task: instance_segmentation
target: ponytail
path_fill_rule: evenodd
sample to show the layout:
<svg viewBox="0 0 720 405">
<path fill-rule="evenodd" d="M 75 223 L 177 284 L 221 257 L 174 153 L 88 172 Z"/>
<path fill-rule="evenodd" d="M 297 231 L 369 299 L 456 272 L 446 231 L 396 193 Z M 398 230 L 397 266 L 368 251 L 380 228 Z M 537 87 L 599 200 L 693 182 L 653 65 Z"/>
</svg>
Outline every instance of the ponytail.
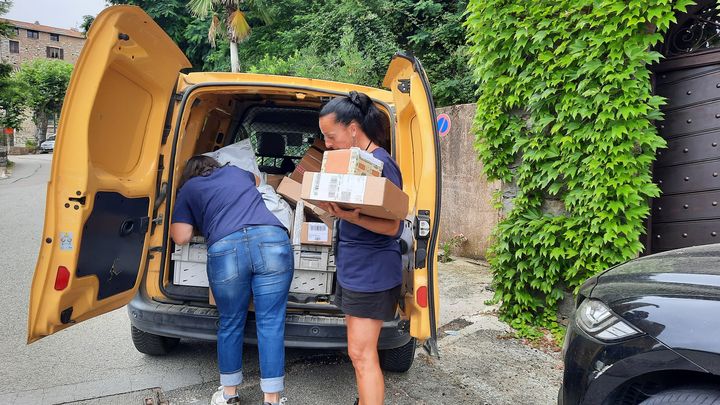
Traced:
<svg viewBox="0 0 720 405">
<path fill-rule="evenodd" d="M 380 111 L 366 94 L 354 91 L 351 91 L 348 97 L 337 97 L 328 102 L 321 110 L 319 116 L 321 117 L 335 113 L 335 120 L 342 123 L 346 126 L 355 121 L 371 141 L 378 146 L 384 146 L 386 143 L 386 132 L 383 126 L 384 119 L 383 115 Z"/>
</svg>

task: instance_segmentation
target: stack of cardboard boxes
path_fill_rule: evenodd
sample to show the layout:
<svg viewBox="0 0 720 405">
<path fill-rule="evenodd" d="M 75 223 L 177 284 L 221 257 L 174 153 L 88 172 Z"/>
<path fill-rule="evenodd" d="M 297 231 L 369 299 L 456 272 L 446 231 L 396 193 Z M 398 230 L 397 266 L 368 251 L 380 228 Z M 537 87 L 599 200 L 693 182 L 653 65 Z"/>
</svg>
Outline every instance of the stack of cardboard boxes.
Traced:
<svg viewBox="0 0 720 405">
<path fill-rule="evenodd" d="M 383 163 L 370 153 L 363 151 L 358 148 L 329 151 L 325 152 L 320 172 L 305 172 L 303 177 L 301 198 L 309 203 L 328 202 L 336 202 L 341 209 L 354 209 L 359 208 L 361 214 L 379 218 L 404 220 L 407 214 L 409 197 L 387 178 L 381 177 Z"/>
</svg>

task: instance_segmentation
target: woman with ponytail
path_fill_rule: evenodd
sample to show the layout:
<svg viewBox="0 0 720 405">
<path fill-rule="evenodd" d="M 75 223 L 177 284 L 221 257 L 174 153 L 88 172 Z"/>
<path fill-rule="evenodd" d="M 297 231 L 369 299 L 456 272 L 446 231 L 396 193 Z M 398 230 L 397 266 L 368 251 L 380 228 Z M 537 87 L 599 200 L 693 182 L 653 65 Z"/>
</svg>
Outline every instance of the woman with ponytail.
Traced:
<svg viewBox="0 0 720 405">
<path fill-rule="evenodd" d="M 359 398 L 356 404 L 365 405 L 381 405 L 384 401 L 384 379 L 380 368 L 377 348 L 378 340 L 383 322 L 393 320 L 400 297 L 400 287 L 402 280 L 402 259 L 397 239 L 402 231 L 402 221 L 376 218 L 360 214 L 359 210 L 343 210 L 334 203 L 325 203 L 320 206 L 340 220 L 338 224 L 338 245 L 336 261 L 338 283 L 335 296 L 335 303 L 346 316 L 348 343 L 348 352 L 355 370 Z M 399 168 L 391 156 L 382 146 L 387 143 L 382 114 L 367 95 L 353 91 L 346 97 L 338 97 L 327 103 L 320 112 L 319 124 L 328 149 L 344 149 L 356 147 L 369 152 L 384 163 L 382 175 L 402 189 L 402 180 Z"/>
</svg>

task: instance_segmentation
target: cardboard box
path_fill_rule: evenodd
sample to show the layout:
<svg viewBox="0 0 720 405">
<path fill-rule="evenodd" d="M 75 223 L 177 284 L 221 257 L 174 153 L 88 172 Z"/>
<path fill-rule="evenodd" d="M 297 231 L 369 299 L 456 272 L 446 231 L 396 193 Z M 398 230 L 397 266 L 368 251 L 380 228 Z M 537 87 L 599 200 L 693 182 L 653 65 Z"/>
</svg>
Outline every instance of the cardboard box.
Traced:
<svg viewBox="0 0 720 405">
<path fill-rule="evenodd" d="M 306 172 L 303 179 L 301 197 L 304 201 L 312 203 L 325 202 L 337 202 L 341 208 L 348 209 L 360 208 L 362 214 L 375 217 L 389 219 L 404 220 L 408 214 L 409 197 L 401 190 L 386 178 L 382 177 L 352 175 L 348 174 L 320 173 Z"/>
<path fill-rule="evenodd" d="M 324 152 L 322 164 L 320 171 L 326 173 L 351 174 L 381 177 L 383 166 L 383 162 L 373 156 L 370 152 L 364 151 L 357 147 L 353 147 L 348 149 L 332 150 Z"/>
<path fill-rule="evenodd" d="M 285 177 L 282 181 L 277 189 L 277 193 L 284 197 L 289 202 L 295 206 L 301 200 L 302 184 L 289 177 Z M 328 212 L 306 201 L 304 205 L 305 211 L 308 215 L 316 217 L 330 227 L 332 227 L 333 219 Z"/>
<path fill-rule="evenodd" d="M 320 139 L 316 139 L 298 164 L 293 172 L 289 177 L 301 184 L 304 172 L 319 172 L 322 166 L 323 154 L 327 149 L 324 142 Z"/>
<path fill-rule="evenodd" d="M 276 191 L 279 186 L 281 182 L 285 177 L 284 175 L 270 174 L 266 174 L 266 183 L 270 185 L 271 185 Z"/>
<path fill-rule="evenodd" d="M 300 242 L 301 244 L 330 246 L 332 243 L 332 227 L 320 222 L 302 222 Z"/>
</svg>

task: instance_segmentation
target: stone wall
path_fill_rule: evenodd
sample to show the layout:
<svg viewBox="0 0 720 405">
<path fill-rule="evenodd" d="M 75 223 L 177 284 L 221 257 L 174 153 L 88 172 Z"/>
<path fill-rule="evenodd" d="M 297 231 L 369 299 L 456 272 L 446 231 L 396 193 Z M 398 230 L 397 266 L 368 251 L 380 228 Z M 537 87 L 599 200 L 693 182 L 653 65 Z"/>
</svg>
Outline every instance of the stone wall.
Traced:
<svg viewBox="0 0 720 405">
<path fill-rule="evenodd" d="M 16 34 L 10 38 L 0 36 L 0 60 L 11 64 L 14 69 L 19 69 L 22 63 L 38 59 L 48 59 L 47 47 L 63 49 L 63 60 L 74 65 L 78 58 L 86 40 L 80 32 L 17 21 L 7 20 L 10 25 L 15 26 Z M 16 128 L 14 140 L 14 145 L 18 147 L 24 147 L 26 140 L 35 139 L 36 129 L 29 112 L 25 114 L 28 117 L 20 128 Z M 18 42 L 19 53 L 10 53 L 10 41 Z M 55 133 L 55 126 L 51 121 L 47 132 L 46 137 Z M 28 38 L 28 30 L 38 32 L 38 38 Z M 57 36 L 57 41 L 51 40 L 51 33 Z"/>
<path fill-rule="evenodd" d="M 11 64 L 15 69 L 19 68 L 22 63 L 37 59 L 43 59 L 47 58 L 47 47 L 59 48 L 63 50 L 63 60 L 75 65 L 85 41 L 85 40 L 78 32 L 78 36 L 73 36 L 57 34 L 59 41 L 51 41 L 49 32 L 38 31 L 39 39 L 28 38 L 27 29 L 22 28 L 18 28 L 18 34 L 11 38 L 2 37 L 0 40 L 0 58 L 6 62 Z M 19 43 L 19 53 L 10 53 L 10 41 L 15 41 Z"/>
<path fill-rule="evenodd" d="M 479 160 L 474 148 L 474 135 L 471 130 L 476 108 L 476 104 L 466 104 L 436 109 L 438 114 L 445 113 L 451 117 L 451 129 L 445 137 L 441 137 L 442 169 L 442 205 L 440 242 L 448 241 L 454 234 L 461 233 L 469 240 L 457 250 L 456 254 L 467 257 L 480 258 L 485 256 L 491 241 L 491 235 L 500 218 L 500 211 L 492 206 L 492 195 L 501 188 L 500 182 L 490 182 L 482 172 L 482 164 Z"/>
</svg>

